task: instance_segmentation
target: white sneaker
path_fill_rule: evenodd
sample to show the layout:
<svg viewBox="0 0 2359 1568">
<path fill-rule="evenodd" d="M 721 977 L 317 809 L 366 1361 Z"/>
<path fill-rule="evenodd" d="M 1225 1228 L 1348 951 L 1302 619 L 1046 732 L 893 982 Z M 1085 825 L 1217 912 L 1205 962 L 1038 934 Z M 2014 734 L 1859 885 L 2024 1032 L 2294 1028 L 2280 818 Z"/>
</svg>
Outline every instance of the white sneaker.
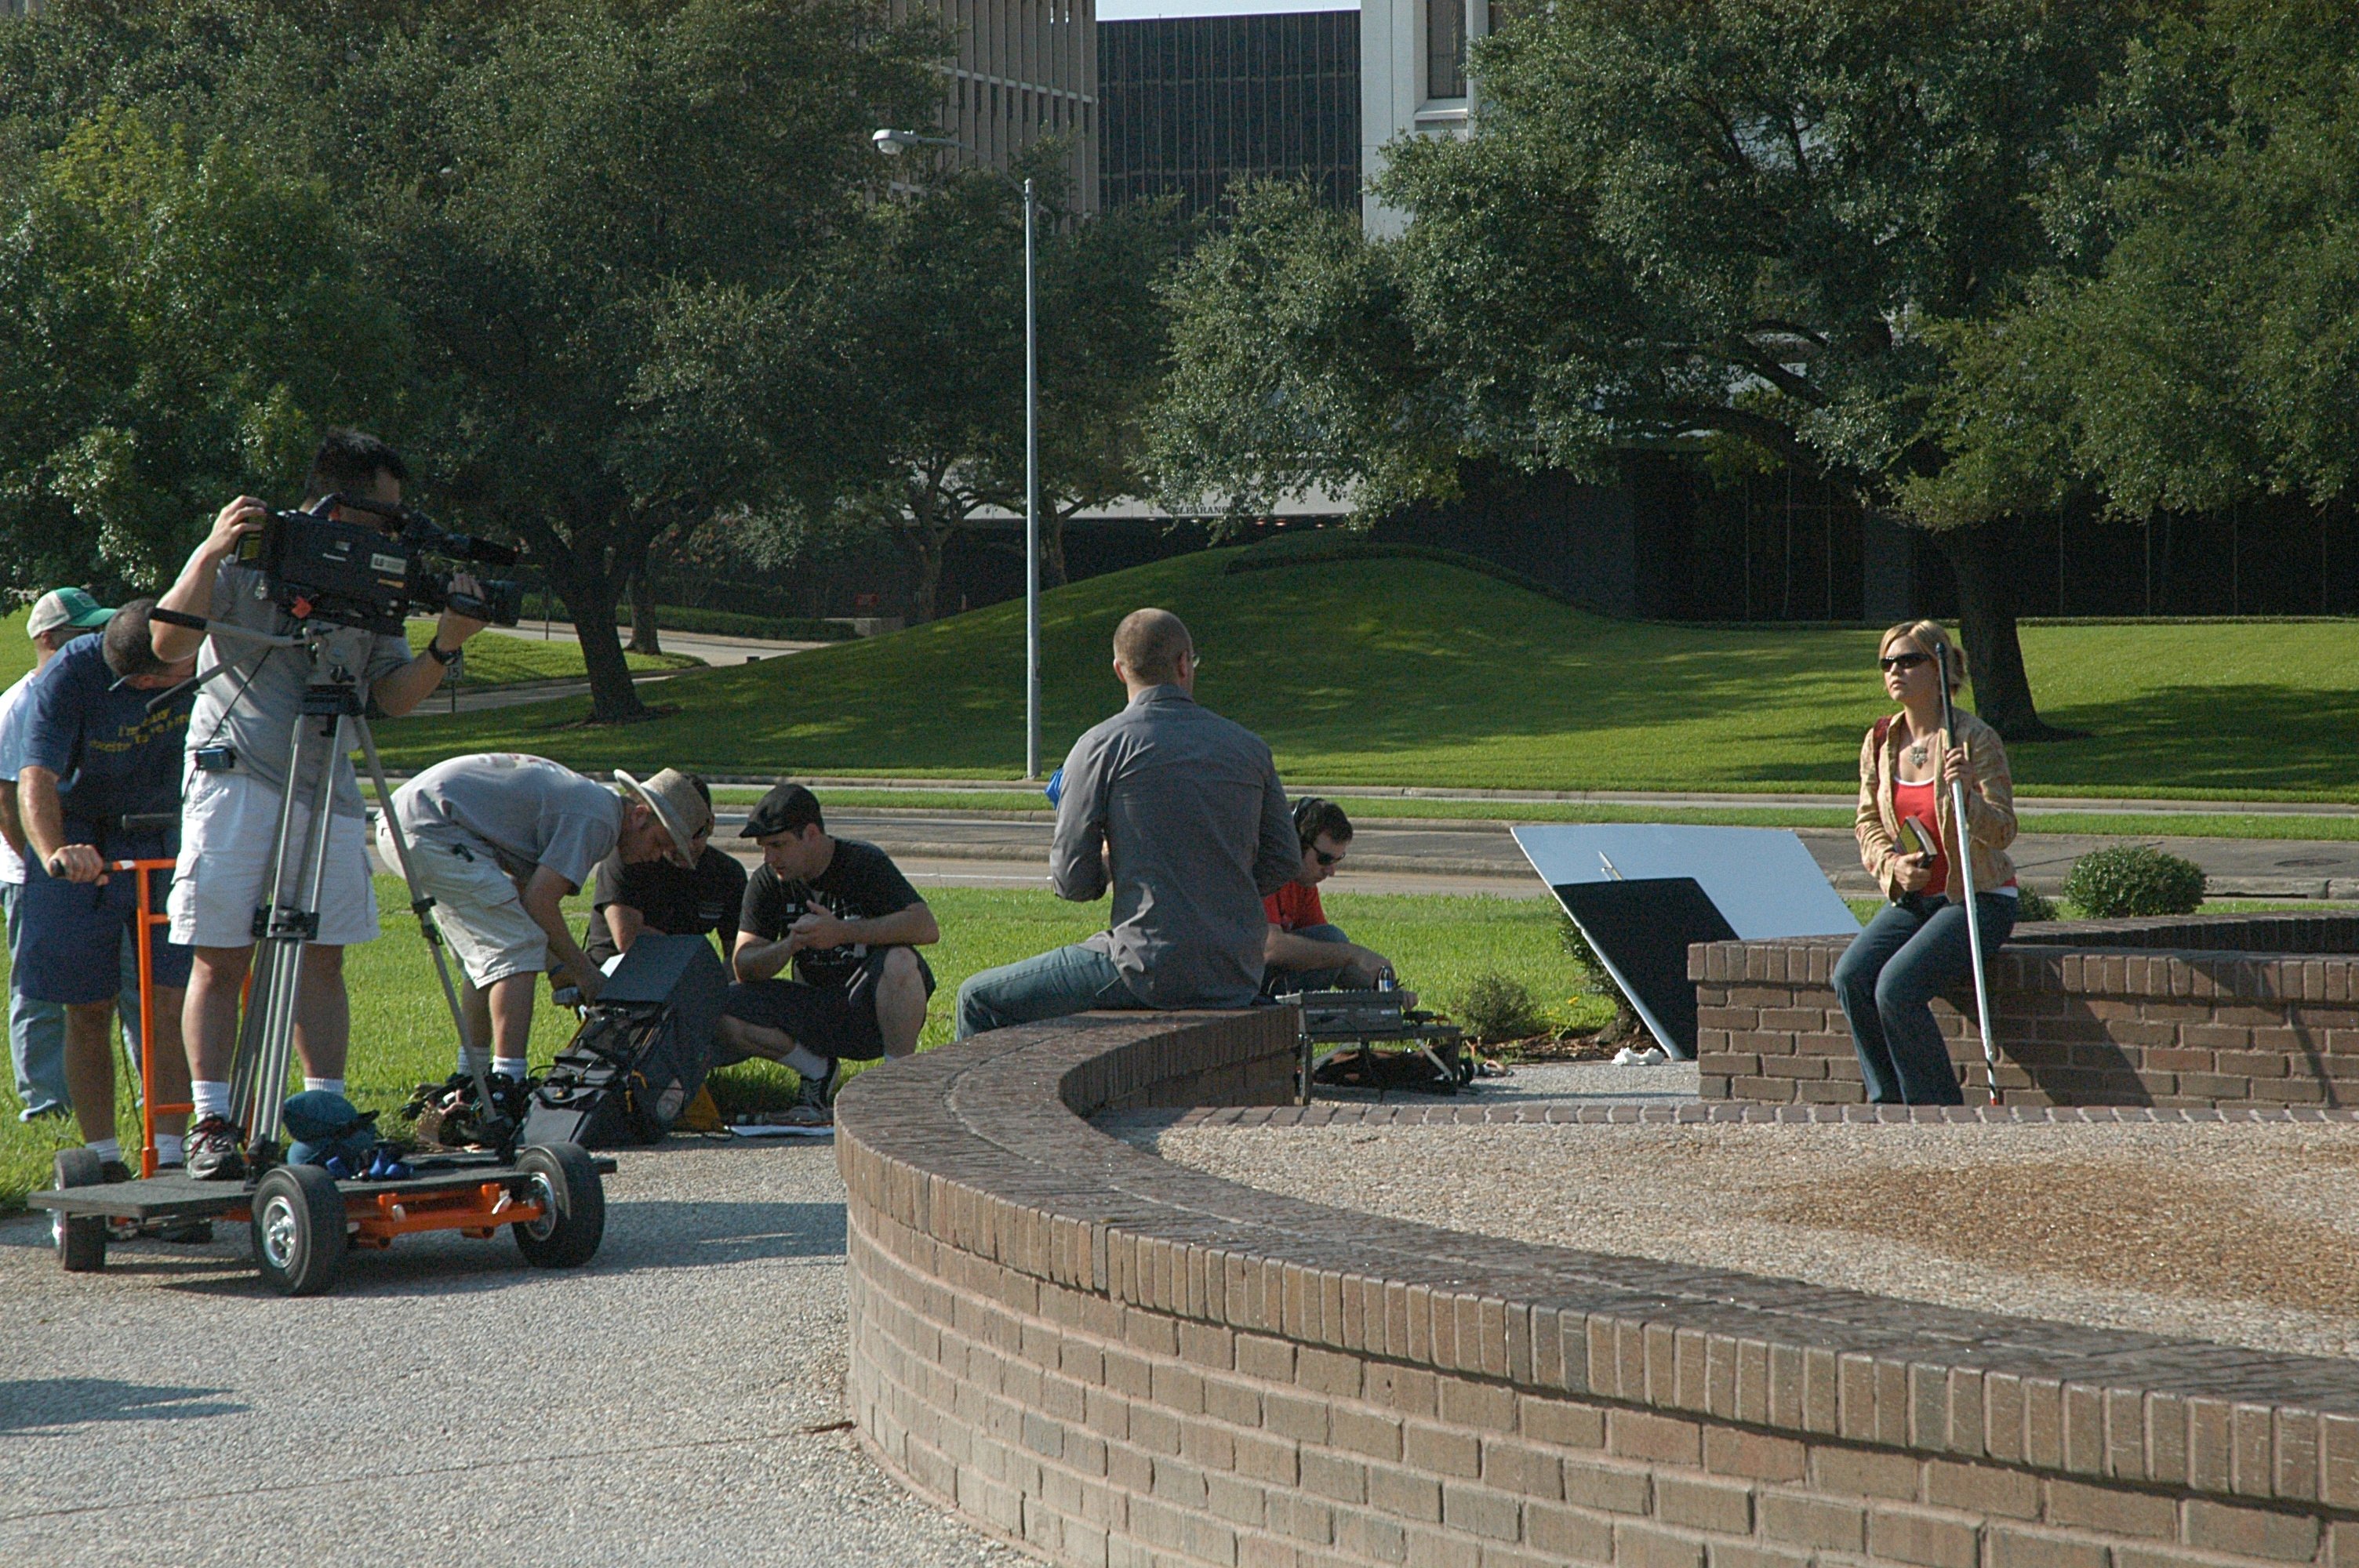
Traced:
<svg viewBox="0 0 2359 1568">
<path fill-rule="evenodd" d="M 1625 1046 L 1618 1051 L 1613 1059 L 1613 1065 L 1624 1066 L 1641 1065 L 1643 1061 L 1643 1053 L 1637 1049 L 1630 1046 Z"/>
<path fill-rule="evenodd" d="M 1658 1044 L 1649 1047 L 1636 1058 L 1636 1065 L 1661 1065 L 1670 1060 L 1668 1052 Z"/>
</svg>

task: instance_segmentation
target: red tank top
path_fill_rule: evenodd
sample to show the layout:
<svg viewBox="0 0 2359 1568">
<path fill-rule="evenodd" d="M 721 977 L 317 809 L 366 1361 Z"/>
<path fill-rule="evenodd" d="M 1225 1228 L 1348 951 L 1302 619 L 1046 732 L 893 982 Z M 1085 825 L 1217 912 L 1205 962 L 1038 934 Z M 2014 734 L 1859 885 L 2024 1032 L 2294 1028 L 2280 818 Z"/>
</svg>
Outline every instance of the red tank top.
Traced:
<svg viewBox="0 0 2359 1568">
<path fill-rule="evenodd" d="M 1896 780 L 1894 784 L 1894 807 L 1897 817 L 1914 817 L 1935 851 L 1930 866 L 1930 877 L 1919 891 L 1931 894 L 1940 894 L 1949 883 L 1946 849 L 1939 833 L 1938 786 L 1934 782 L 1909 784 Z"/>
</svg>

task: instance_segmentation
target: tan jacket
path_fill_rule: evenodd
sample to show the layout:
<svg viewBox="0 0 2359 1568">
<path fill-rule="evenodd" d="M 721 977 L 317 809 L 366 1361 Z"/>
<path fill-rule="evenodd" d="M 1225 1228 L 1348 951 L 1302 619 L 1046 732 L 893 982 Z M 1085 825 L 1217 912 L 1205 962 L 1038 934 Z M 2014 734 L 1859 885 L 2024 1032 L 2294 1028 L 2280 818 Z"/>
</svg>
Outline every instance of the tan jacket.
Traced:
<svg viewBox="0 0 2359 1568">
<path fill-rule="evenodd" d="M 1954 743 L 1965 746 L 1973 780 L 1967 792 L 1967 812 L 1973 844 L 1974 885 L 1978 892 L 1990 893 L 2016 875 L 2006 849 L 2017 837 L 2017 824 L 2012 802 L 2012 780 L 2003 742 L 1995 730 L 1970 712 L 1953 708 L 1957 741 L 1945 733 L 1929 756 L 1929 772 Z M 1904 896 L 1897 879 L 1903 858 L 1897 847 L 1898 822 L 1893 793 L 1908 727 L 1902 715 L 1895 715 L 1873 726 L 1863 742 L 1855 831 L 1864 866 L 1894 902 Z M 1951 793 L 1944 787 L 1938 799 L 1938 828 L 1948 860 L 1948 887 L 1921 891 L 1943 893 L 1953 902 L 1962 900 L 1963 889 Z"/>
</svg>

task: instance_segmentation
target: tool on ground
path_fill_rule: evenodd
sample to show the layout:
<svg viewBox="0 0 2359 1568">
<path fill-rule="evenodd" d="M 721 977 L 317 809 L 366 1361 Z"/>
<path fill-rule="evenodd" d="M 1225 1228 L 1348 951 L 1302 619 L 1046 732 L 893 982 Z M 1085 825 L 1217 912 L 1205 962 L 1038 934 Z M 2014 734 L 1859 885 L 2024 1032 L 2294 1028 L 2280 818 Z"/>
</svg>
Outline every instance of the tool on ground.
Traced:
<svg viewBox="0 0 2359 1568">
<path fill-rule="evenodd" d="M 1985 1061 L 1989 1102 L 1994 1107 L 2000 1103 L 1997 1053 L 1993 1030 L 1981 926 L 1973 882 L 1966 781 L 1954 773 L 1950 778 L 1953 821 L 1956 825 L 1960 872 L 1962 885 L 1982 1050 Z M 1936 643 L 1935 653 L 1941 701 L 1943 766 L 1946 772 L 1948 749 L 1954 747 L 1954 721 L 1947 644 Z"/>
</svg>

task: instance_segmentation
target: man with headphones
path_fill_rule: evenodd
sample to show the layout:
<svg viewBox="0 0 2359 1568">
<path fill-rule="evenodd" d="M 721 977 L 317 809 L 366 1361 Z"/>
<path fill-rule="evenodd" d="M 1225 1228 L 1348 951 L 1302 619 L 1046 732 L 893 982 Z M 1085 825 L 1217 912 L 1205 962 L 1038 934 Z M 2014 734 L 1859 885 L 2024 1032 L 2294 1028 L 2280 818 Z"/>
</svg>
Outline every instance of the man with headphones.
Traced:
<svg viewBox="0 0 2359 1568">
<path fill-rule="evenodd" d="M 1373 989 L 1392 973 L 1385 956 L 1351 942 L 1342 929 L 1327 922 L 1318 888 L 1343 860 L 1354 830 L 1340 806 L 1321 797 L 1307 795 L 1293 805 L 1292 815 L 1301 849 L 1299 871 L 1290 881 L 1266 898 L 1265 993 L 1272 996 L 1313 990 Z M 1414 1005 L 1415 996 L 1404 993 L 1403 1005 Z"/>
</svg>

